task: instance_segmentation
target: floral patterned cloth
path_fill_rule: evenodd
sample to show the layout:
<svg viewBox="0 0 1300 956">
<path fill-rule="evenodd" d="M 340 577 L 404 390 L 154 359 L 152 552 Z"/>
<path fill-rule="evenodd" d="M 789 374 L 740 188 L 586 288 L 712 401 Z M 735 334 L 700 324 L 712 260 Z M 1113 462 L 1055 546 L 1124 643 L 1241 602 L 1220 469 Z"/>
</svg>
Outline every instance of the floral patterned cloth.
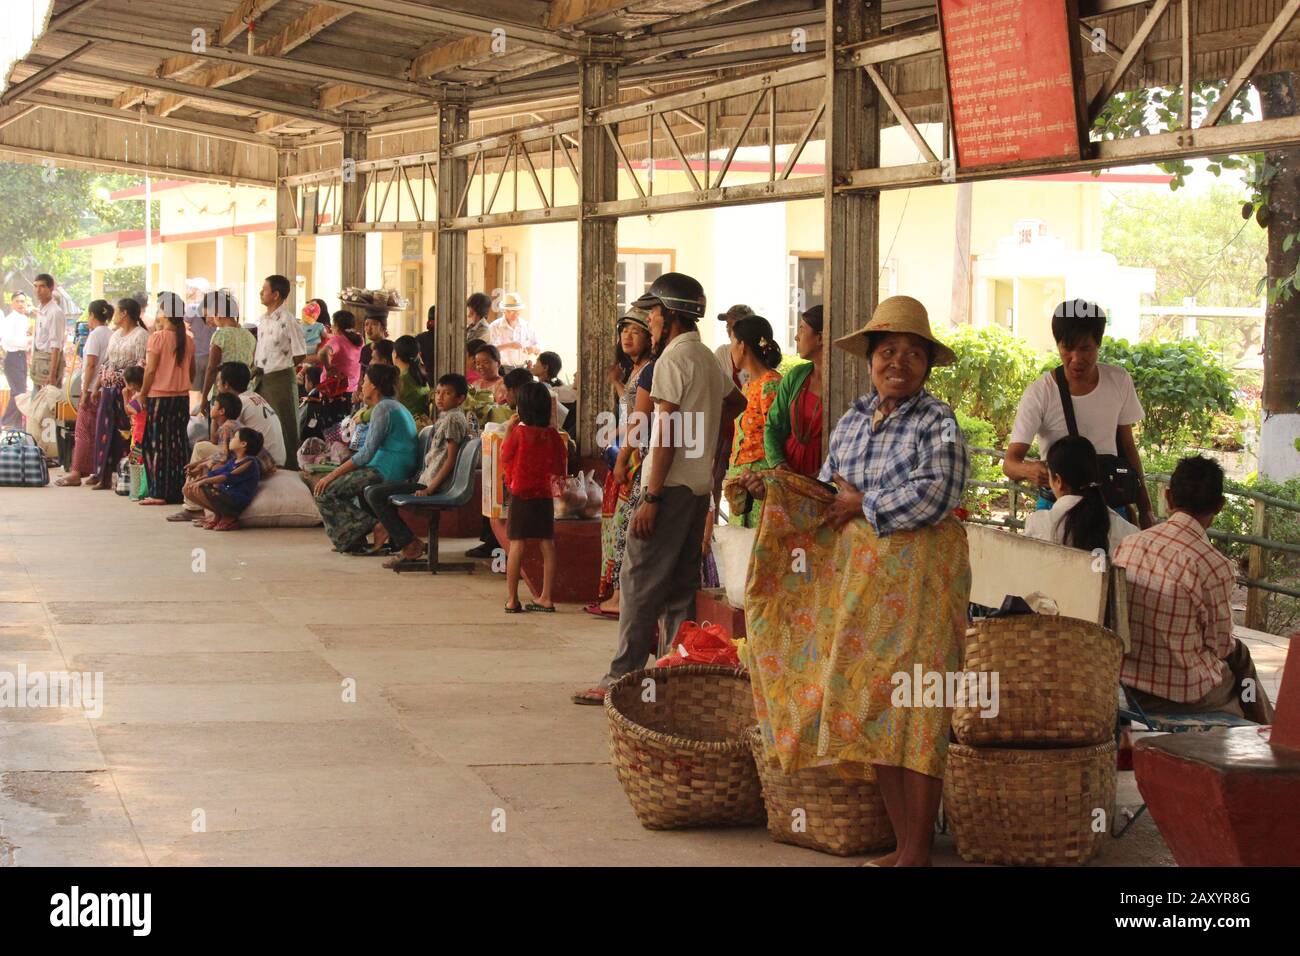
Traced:
<svg viewBox="0 0 1300 956">
<path fill-rule="evenodd" d="M 836 532 L 824 521 L 832 495 L 810 478 L 787 472 L 765 472 L 766 498 L 748 576 L 745 605 L 749 653 L 756 708 L 769 758 L 775 755 L 786 774 L 811 766 L 838 765 L 843 774 L 873 778 L 872 764 L 898 766 L 931 776 L 943 776 L 952 710 L 941 707 L 893 707 L 894 673 L 955 672 L 960 666 L 970 583 L 966 529 L 951 515 L 930 526 L 879 537 L 862 516 Z"/>
</svg>

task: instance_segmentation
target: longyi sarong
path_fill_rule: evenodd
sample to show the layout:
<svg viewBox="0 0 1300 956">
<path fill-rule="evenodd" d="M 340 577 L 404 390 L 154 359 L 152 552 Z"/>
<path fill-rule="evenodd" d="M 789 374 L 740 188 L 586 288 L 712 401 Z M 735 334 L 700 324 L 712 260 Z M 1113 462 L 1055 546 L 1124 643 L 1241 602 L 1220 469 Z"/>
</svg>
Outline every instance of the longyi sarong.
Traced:
<svg viewBox="0 0 1300 956">
<path fill-rule="evenodd" d="M 766 496 L 747 580 L 746 623 L 756 710 L 770 758 L 774 753 L 786 774 L 808 766 L 839 765 L 843 774 L 873 777 L 872 764 L 898 766 L 931 776 L 943 776 L 952 709 L 931 702 L 931 706 L 894 706 L 897 673 L 914 680 L 916 666 L 945 676 L 960 669 L 970 584 L 966 529 L 951 515 L 932 527 L 878 536 L 863 516 L 836 532 L 825 521 L 832 495 L 814 480 L 792 472 L 765 472 Z"/>
</svg>

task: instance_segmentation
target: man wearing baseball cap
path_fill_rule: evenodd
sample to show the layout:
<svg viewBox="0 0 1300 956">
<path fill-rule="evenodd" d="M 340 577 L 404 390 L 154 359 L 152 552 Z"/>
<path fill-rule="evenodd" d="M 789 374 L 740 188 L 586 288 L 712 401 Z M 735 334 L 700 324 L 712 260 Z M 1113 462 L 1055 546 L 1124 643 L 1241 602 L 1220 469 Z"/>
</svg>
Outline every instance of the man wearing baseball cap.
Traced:
<svg viewBox="0 0 1300 956">
<path fill-rule="evenodd" d="M 725 322 L 728 339 L 715 349 L 715 354 L 720 365 L 726 374 L 730 376 L 737 388 L 743 389 L 748 382 L 748 374 L 734 367 L 730 354 L 730 336 L 735 323 L 741 319 L 755 315 L 754 311 L 748 305 L 742 304 L 732 305 L 726 312 L 717 314 L 717 320 Z"/>
<path fill-rule="evenodd" d="M 733 420 L 745 408 L 745 400 L 700 337 L 696 322 L 705 314 L 705 292 L 698 281 L 681 273 L 664 273 L 632 306 L 646 310 L 656 359 L 650 391 L 656 408 L 646 460 L 641 467 L 641 501 L 630 518 L 621 579 L 619 647 L 607 673 L 597 686 L 575 693 L 572 700 L 581 704 L 600 704 L 613 681 L 642 667 L 656 650 L 659 621 L 663 621 L 669 641 L 692 613 L 700 578 L 701 551 L 709 509 L 722 420 Z"/>
</svg>

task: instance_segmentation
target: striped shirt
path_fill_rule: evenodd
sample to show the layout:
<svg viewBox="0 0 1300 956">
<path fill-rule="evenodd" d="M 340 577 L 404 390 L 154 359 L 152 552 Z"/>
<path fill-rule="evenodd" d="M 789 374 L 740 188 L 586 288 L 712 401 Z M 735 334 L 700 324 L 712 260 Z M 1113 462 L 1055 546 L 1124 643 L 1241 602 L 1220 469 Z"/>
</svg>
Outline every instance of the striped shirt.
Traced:
<svg viewBox="0 0 1300 956">
<path fill-rule="evenodd" d="M 857 398 L 832 430 L 828 454 L 818 478 L 829 483 L 836 473 L 864 494 L 863 513 L 878 535 L 935 525 L 960 504 L 970 467 L 965 439 L 950 407 L 923 389 L 896 407 L 874 431 L 871 422 L 881 399 L 878 394 Z"/>
<path fill-rule="evenodd" d="M 1127 538 L 1115 549 L 1114 564 L 1125 569 L 1127 579 L 1131 646 L 1122 664 L 1121 679 L 1126 685 L 1164 699 L 1182 703 L 1200 701 L 1224 679 L 1224 660 L 1234 649 L 1230 595 L 1236 579 L 1230 560 L 1214 548 L 1200 522 L 1184 512 L 1175 512 L 1166 522 Z"/>
</svg>

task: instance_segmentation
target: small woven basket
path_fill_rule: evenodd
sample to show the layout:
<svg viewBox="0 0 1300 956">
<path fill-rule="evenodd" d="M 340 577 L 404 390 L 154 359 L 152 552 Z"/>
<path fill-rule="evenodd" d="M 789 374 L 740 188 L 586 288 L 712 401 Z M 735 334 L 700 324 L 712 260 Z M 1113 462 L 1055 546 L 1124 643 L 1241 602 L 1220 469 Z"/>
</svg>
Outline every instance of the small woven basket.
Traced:
<svg viewBox="0 0 1300 956">
<path fill-rule="evenodd" d="M 985 620 L 967 631 L 963 671 L 997 674 L 996 715 L 981 716 L 983 709 L 967 694 L 967 705 L 953 708 L 953 728 L 959 743 L 978 746 L 1076 746 L 1101 743 L 1113 738 L 1117 709 L 1119 677 L 1123 651 L 1119 637 L 1108 629 L 1081 619 L 1043 615 L 1026 615 Z"/>
<path fill-rule="evenodd" d="M 895 842 L 893 830 L 877 787 L 872 781 L 846 779 L 832 766 L 803 769 L 789 775 L 782 773 L 778 762 L 768 761 L 760 731 L 753 727 L 748 736 L 762 785 L 769 833 L 776 842 L 808 848 L 839 856 L 851 856 L 893 847 Z"/>
<path fill-rule="evenodd" d="M 684 665 L 631 672 L 612 684 L 604 704 L 610 724 L 612 758 L 618 778 L 641 824 L 648 829 L 758 825 L 764 820 L 761 787 L 746 734 L 755 723 L 751 687 L 746 670 L 715 665 Z"/>
<path fill-rule="evenodd" d="M 950 744 L 944 784 L 945 815 L 955 835 L 959 855 L 967 862 L 1038 866 L 1083 864 L 1098 854 L 1108 839 L 1115 804 L 1116 752 L 1114 741 L 1099 745 L 1057 749 L 1024 749 L 976 748 L 959 744 Z"/>
</svg>

